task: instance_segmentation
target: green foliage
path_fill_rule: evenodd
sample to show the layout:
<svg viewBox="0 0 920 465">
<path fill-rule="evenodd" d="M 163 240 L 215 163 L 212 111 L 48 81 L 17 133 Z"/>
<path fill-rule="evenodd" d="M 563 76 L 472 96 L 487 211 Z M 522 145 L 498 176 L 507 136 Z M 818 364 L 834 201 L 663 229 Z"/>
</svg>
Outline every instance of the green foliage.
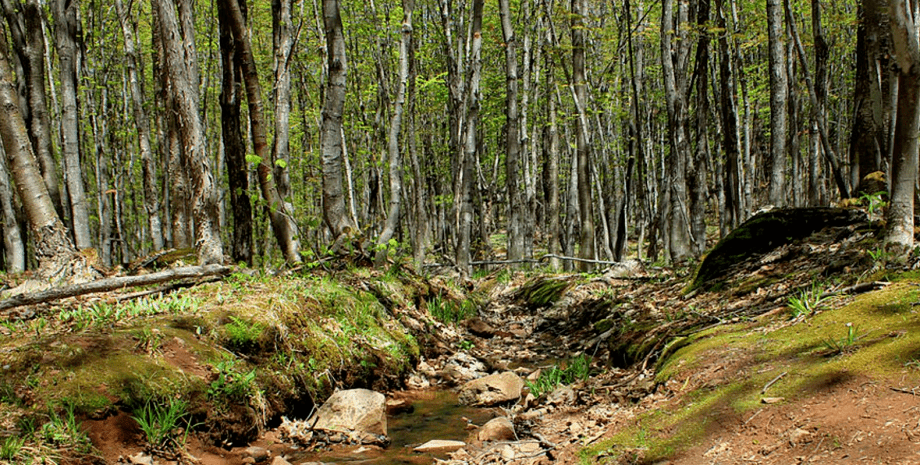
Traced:
<svg viewBox="0 0 920 465">
<path fill-rule="evenodd" d="M 111 326 L 115 324 L 132 318 L 164 314 L 194 313 L 199 309 L 201 301 L 197 297 L 172 295 L 164 298 L 143 298 L 126 302 L 122 304 L 111 304 L 104 302 L 98 302 L 88 306 L 83 306 L 71 309 L 60 310 L 59 317 L 62 322 L 71 324 L 75 332 L 91 327 L 100 327 Z"/>
<path fill-rule="evenodd" d="M 245 400 L 253 394 L 256 388 L 255 381 L 256 374 L 254 370 L 245 373 L 238 370 L 237 361 L 233 359 L 228 359 L 215 364 L 215 368 L 218 373 L 218 378 L 209 384 L 208 391 L 208 399 L 217 400 L 238 401 Z"/>
<path fill-rule="evenodd" d="M 255 321 L 249 321 L 229 315 L 230 323 L 225 324 L 223 328 L 225 332 L 227 340 L 227 344 L 230 349 L 240 351 L 249 351 L 258 345 L 258 339 L 262 336 L 265 326 Z"/>
<path fill-rule="evenodd" d="M 588 355 L 582 354 L 572 359 L 565 368 L 561 368 L 555 365 L 541 372 L 537 380 L 525 382 L 531 393 L 536 397 L 552 392 L 558 385 L 565 384 L 569 384 L 579 380 L 584 380 L 588 378 L 590 374 L 590 369 L 591 359 Z"/>
<path fill-rule="evenodd" d="M 466 340 L 464 340 L 459 343 L 459 346 L 460 350 L 464 351 L 468 351 L 475 347 L 475 345 L 472 341 Z"/>
<path fill-rule="evenodd" d="M 456 324 L 477 314 L 476 304 L 472 301 L 468 299 L 458 302 L 439 296 L 435 296 L 428 301 L 428 311 L 435 319 L 445 324 Z"/>
<path fill-rule="evenodd" d="M 884 191 L 880 191 L 872 194 L 864 193 L 860 196 L 860 201 L 866 208 L 868 213 L 872 215 L 877 211 L 886 208 L 889 203 L 886 199 L 888 197 L 888 193 Z"/>
<path fill-rule="evenodd" d="M 823 286 L 817 283 L 813 283 L 810 289 L 806 289 L 799 292 L 794 296 L 790 296 L 787 301 L 787 306 L 789 307 L 792 318 L 803 318 L 811 315 L 822 309 L 823 305 L 829 298 L 823 296 L 824 293 Z"/>
<path fill-rule="evenodd" d="M 187 410 L 189 404 L 184 400 L 172 398 L 166 404 L 149 400 L 133 417 L 143 432 L 148 443 L 155 448 L 171 448 L 184 446 L 191 425 Z"/>
<path fill-rule="evenodd" d="M 846 323 L 846 335 L 839 339 L 827 338 L 822 341 L 825 347 L 834 355 L 842 354 L 851 352 L 855 350 L 855 344 L 860 337 L 857 334 L 857 328 L 851 323 Z"/>
<path fill-rule="evenodd" d="M 74 405 L 69 402 L 65 402 L 60 413 L 52 408 L 49 421 L 43 424 L 39 432 L 40 437 L 48 442 L 64 448 L 73 448 L 81 452 L 89 452 L 91 449 L 91 444 L 89 439 L 76 419 Z"/>
<path fill-rule="evenodd" d="M 0 460 L 14 462 L 19 454 L 25 443 L 25 439 L 14 436 L 10 436 L 0 440 Z"/>
</svg>

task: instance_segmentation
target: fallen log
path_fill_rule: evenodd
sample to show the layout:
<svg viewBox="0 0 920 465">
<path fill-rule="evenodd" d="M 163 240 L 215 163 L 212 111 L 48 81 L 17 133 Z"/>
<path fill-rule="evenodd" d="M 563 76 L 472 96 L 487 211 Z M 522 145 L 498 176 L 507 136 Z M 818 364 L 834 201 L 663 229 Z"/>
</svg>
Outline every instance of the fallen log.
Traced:
<svg viewBox="0 0 920 465">
<path fill-rule="evenodd" d="M 31 293 L 16 295 L 0 301 L 0 317 L 6 317 L 6 310 L 20 306 L 37 304 L 69 297 L 73 297 L 87 294 L 112 291 L 127 288 L 161 283 L 181 279 L 200 278 L 218 275 L 222 276 L 230 273 L 232 268 L 228 266 L 212 264 L 203 266 L 193 266 L 171 269 L 145 275 L 124 276 L 109 278 Z"/>
</svg>

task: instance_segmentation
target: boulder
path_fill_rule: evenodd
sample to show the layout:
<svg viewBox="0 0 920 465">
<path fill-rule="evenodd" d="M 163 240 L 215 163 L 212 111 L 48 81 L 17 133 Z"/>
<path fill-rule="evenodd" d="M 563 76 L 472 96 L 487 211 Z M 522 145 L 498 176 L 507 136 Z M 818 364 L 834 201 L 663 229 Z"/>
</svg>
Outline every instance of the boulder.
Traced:
<svg viewBox="0 0 920 465">
<path fill-rule="evenodd" d="M 481 427 L 477 434 L 478 441 L 499 441 L 514 440 L 516 436 L 513 424 L 507 417 L 496 417 L 489 421 Z"/>
<path fill-rule="evenodd" d="M 367 433 L 386 436 L 387 429 L 385 395 L 366 389 L 341 390 L 333 394 L 320 408 L 316 414 L 316 421 L 312 429 L 332 432 L 355 433 Z"/>
<path fill-rule="evenodd" d="M 491 406 L 505 402 L 516 400 L 520 398 L 524 382 L 519 376 L 512 372 L 508 371 L 487 376 L 467 382 L 460 388 L 459 397 L 459 403 L 474 406 Z"/>
<path fill-rule="evenodd" d="M 437 452 L 444 453 L 456 451 L 466 445 L 465 442 L 452 440 L 432 440 L 414 448 L 413 450 L 417 452 Z"/>
</svg>

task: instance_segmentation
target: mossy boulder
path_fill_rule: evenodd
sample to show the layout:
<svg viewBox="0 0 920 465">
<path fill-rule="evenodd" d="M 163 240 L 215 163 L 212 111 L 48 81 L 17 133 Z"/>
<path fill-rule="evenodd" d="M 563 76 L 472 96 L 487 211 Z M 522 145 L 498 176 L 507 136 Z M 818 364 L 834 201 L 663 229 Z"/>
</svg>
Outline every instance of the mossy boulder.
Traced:
<svg viewBox="0 0 920 465">
<path fill-rule="evenodd" d="M 700 264 L 688 291 L 699 289 L 710 290 L 730 274 L 732 266 L 750 258 L 763 255 L 781 246 L 810 235 L 827 227 L 840 227 L 866 222 L 868 218 L 863 210 L 824 207 L 798 208 L 778 209 L 755 215 L 718 242 Z"/>
</svg>

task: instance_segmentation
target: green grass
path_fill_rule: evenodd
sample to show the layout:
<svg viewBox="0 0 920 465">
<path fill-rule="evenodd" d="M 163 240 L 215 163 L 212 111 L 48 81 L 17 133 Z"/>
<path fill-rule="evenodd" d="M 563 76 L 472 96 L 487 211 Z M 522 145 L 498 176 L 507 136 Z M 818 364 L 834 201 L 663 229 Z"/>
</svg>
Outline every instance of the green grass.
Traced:
<svg viewBox="0 0 920 465">
<path fill-rule="evenodd" d="M 182 399 L 170 398 L 165 404 L 160 402 L 148 401 L 133 417 L 143 432 L 148 443 L 155 448 L 169 448 L 183 447 L 191 426 L 187 411 L 188 403 Z"/>
<path fill-rule="evenodd" d="M 552 392 L 557 386 L 570 384 L 579 380 L 584 380 L 588 378 L 590 374 L 591 357 L 587 355 L 582 354 L 570 360 L 567 366 L 560 368 L 557 364 L 545 370 L 541 371 L 540 375 L 535 381 L 524 381 L 532 394 L 536 397 Z"/>
</svg>

